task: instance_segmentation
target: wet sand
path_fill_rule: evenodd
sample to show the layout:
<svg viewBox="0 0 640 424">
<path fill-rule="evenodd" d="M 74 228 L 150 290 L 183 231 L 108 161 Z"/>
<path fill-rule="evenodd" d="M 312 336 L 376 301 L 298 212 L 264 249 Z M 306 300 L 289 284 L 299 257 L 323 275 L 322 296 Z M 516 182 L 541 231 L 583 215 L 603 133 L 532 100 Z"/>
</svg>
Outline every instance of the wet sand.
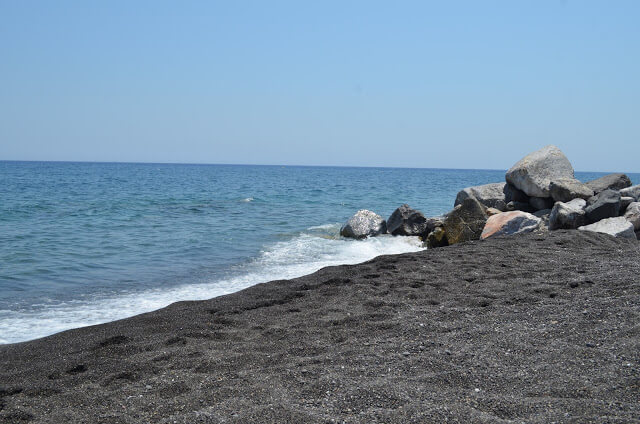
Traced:
<svg viewBox="0 0 640 424">
<path fill-rule="evenodd" d="M 237 293 L 205 301 L 176 303 L 161 310 L 110 323 L 68 331 L 31 342 L 0 346 L 0 423 L 69 423 L 413 423 L 448 422 L 471 423 L 602 423 L 640 423 L 640 242 L 587 232 L 559 231 L 547 235 L 531 234 L 466 243 L 422 252 L 380 257 L 359 265 L 331 267 L 298 279 L 261 284 Z"/>
</svg>

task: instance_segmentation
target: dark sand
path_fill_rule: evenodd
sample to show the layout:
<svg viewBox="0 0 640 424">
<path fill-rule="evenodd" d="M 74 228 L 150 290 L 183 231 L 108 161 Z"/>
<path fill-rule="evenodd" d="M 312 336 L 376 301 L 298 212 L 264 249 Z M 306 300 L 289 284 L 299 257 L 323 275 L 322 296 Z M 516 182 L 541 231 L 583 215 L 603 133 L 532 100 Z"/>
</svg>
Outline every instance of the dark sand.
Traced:
<svg viewBox="0 0 640 424">
<path fill-rule="evenodd" d="M 360 265 L 332 267 L 299 279 L 262 284 L 238 293 L 206 301 L 177 303 L 161 310 L 112 323 L 69 331 L 40 340 L 0 347 L 0 422 L 93 423 L 322 423 L 419 423 L 442 422 L 479 423 L 525 422 L 628 423 L 640 421 L 640 243 L 592 233 L 559 231 L 546 236 L 532 234 L 465 244 L 411 254 L 381 257 Z"/>
</svg>

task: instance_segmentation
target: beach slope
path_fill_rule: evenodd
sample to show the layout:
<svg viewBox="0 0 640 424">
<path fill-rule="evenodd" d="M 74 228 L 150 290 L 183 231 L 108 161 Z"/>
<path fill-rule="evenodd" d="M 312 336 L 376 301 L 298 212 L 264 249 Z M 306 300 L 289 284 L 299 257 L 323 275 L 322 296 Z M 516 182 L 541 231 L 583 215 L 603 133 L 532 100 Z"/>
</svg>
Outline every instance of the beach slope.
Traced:
<svg viewBox="0 0 640 424">
<path fill-rule="evenodd" d="M 298 279 L 266 283 L 229 295 L 205 301 L 175 303 L 164 309 L 107 324 L 68 331 L 31 342 L 0 346 L 0 422 L 67 423 L 373 423 L 459 422 L 463 423 L 640 422 L 640 243 L 589 232 L 559 231 L 547 235 L 531 234 L 466 243 L 415 253 L 380 257 L 359 265 L 330 267 Z"/>
</svg>

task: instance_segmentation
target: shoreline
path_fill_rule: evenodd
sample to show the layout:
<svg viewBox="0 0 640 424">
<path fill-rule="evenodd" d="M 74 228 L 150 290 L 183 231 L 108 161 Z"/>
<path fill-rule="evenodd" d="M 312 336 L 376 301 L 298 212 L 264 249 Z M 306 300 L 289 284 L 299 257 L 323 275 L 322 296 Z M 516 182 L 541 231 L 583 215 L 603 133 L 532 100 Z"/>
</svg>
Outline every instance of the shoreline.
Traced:
<svg viewBox="0 0 640 424">
<path fill-rule="evenodd" d="M 606 418 L 610 422 L 633 422 L 640 361 L 637 329 L 639 284 L 634 278 L 640 273 L 640 244 L 634 240 L 620 240 L 603 234 L 561 230 L 543 235 L 534 233 L 494 238 L 412 253 L 378 257 L 362 264 L 333 266 L 299 278 L 268 282 L 210 300 L 178 302 L 159 310 L 108 323 L 66 331 L 40 339 L 0 346 L 0 422 L 325 422 L 332 419 L 349 422 L 422 422 L 427 421 L 506 422 L 511 420 L 581 422 Z"/>
</svg>

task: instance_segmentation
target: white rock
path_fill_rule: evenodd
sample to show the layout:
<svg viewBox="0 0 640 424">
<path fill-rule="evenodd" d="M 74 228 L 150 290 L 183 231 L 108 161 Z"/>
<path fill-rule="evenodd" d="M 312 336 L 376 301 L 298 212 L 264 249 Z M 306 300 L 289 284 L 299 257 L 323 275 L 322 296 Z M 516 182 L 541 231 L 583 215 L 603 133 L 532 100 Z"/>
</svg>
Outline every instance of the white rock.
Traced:
<svg viewBox="0 0 640 424">
<path fill-rule="evenodd" d="M 607 218 L 593 224 L 579 227 L 578 230 L 585 231 L 589 231 L 609 234 L 617 237 L 624 238 L 637 239 L 634 231 L 634 227 L 625 217 L 614 217 L 612 218 Z"/>
<path fill-rule="evenodd" d="M 624 215 L 624 218 L 628 221 L 633 225 L 635 231 L 640 231 L 640 202 L 633 202 L 628 206 Z"/>
<path fill-rule="evenodd" d="M 550 145 L 539 150 L 529 154 L 519 161 L 510 169 L 506 172 L 506 181 L 530 196 L 546 198 L 544 197 L 550 197 L 550 187 L 551 181 L 565 178 L 568 179 L 574 179 L 574 171 L 571 164 L 564 154 L 556 146 Z"/>
</svg>

